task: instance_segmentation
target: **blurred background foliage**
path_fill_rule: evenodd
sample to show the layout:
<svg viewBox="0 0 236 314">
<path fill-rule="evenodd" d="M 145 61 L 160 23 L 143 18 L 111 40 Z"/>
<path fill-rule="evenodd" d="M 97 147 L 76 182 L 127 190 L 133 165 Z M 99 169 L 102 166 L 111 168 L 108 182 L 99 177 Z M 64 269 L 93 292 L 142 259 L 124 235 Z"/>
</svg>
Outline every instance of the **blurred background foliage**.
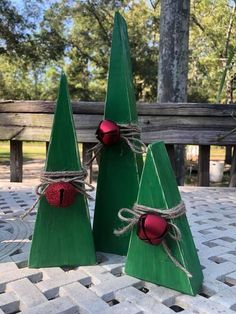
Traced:
<svg viewBox="0 0 236 314">
<path fill-rule="evenodd" d="M 125 18 L 128 26 L 135 88 L 137 100 L 151 102 L 157 99 L 158 46 L 159 38 L 160 1 L 150 0 L 117 1 L 103 0 L 10 0 L 1 0 L 0 5 L 0 99 L 36 99 L 55 100 L 60 72 L 63 68 L 68 75 L 71 98 L 75 100 L 97 101 L 104 100 L 109 62 L 109 52 L 111 44 L 112 28 L 114 12 L 118 9 Z M 235 46 L 236 48 L 235 2 L 224 0 L 191 0 L 190 28 L 188 102 L 215 102 L 232 103 L 236 86 Z"/>
</svg>

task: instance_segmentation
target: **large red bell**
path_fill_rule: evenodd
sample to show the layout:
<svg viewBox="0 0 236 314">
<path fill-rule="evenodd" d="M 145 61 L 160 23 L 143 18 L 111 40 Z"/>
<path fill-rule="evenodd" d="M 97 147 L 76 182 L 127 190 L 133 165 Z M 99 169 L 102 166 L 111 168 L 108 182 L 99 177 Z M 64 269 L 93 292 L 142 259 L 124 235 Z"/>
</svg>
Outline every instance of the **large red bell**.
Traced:
<svg viewBox="0 0 236 314">
<path fill-rule="evenodd" d="M 155 245 L 159 245 L 162 241 L 166 235 L 168 231 L 168 224 L 166 220 L 160 216 L 156 214 L 152 213 L 146 213 L 148 214 L 143 214 L 139 219 L 137 226 L 137 236 L 142 240 L 150 244 Z"/>
<path fill-rule="evenodd" d="M 114 122 L 110 120 L 105 120 L 101 121 L 96 132 L 96 136 L 99 141 L 105 145 L 110 146 L 108 145 L 112 145 L 120 141 L 120 129 L 118 125 Z"/>
<path fill-rule="evenodd" d="M 74 186 L 70 183 L 66 182 L 58 182 L 56 183 L 52 183 L 47 187 L 45 192 L 45 196 L 49 204 L 53 207 L 60 207 L 65 208 L 63 207 L 68 207 L 74 203 L 75 198 L 77 191 Z"/>
</svg>

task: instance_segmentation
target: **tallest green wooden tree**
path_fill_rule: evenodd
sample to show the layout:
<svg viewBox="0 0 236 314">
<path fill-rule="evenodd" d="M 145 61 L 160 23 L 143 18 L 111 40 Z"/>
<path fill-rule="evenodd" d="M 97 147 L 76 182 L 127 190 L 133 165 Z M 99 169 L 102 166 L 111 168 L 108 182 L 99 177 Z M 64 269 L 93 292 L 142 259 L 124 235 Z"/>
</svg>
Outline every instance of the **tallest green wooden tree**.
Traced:
<svg viewBox="0 0 236 314">
<path fill-rule="evenodd" d="M 139 181 L 139 176 L 142 166 L 142 156 L 135 154 L 125 142 L 119 142 L 116 144 L 102 149 L 99 167 L 99 173 L 97 185 L 97 190 L 94 221 L 94 238 L 96 249 L 103 252 L 115 253 L 126 256 L 130 234 L 120 237 L 114 236 L 114 231 L 120 223 L 117 214 L 118 210 L 122 207 L 127 207 L 132 206 L 137 196 Z M 104 119 L 108 119 L 120 124 L 130 125 L 132 124 L 136 125 L 138 120 L 132 78 L 130 55 L 126 23 L 120 14 L 116 12 L 114 23 L 108 82 Z"/>
<path fill-rule="evenodd" d="M 92 234 L 89 217 L 87 202 L 84 195 L 78 193 L 72 205 L 64 208 L 61 207 L 57 208 L 50 205 L 43 194 L 39 202 L 37 216 L 30 254 L 29 263 L 29 267 L 67 266 L 89 265 L 96 263 Z M 46 172 L 80 171 L 81 167 L 75 130 L 68 90 L 66 76 L 62 74 L 51 136 L 46 165 L 45 168 Z"/>
</svg>

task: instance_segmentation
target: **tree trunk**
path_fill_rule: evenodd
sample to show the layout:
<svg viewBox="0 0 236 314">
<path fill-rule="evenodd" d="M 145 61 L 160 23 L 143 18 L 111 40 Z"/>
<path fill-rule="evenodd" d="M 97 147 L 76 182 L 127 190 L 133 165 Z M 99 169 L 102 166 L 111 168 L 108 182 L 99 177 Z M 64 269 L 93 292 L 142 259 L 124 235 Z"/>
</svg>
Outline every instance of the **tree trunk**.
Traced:
<svg viewBox="0 0 236 314">
<path fill-rule="evenodd" d="M 158 71 L 158 100 L 161 102 L 187 102 L 187 86 L 188 64 L 188 50 L 189 28 L 190 4 L 190 0 L 161 0 L 161 7 L 160 30 L 159 66 Z M 184 185 L 184 167 L 183 163 L 184 159 L 184 146 L 175 148 L 175 153 L 179 152 L 176 158 L 176 174 L 178 185 Z"/>
</svg>

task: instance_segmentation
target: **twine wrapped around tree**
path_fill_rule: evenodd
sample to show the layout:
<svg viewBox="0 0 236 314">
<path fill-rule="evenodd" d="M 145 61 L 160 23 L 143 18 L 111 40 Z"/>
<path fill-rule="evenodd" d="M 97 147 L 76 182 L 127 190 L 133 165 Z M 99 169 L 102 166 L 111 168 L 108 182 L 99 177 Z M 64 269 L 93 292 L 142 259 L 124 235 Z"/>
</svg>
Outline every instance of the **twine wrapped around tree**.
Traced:
<svg viewBox="0 0 236 314">
<path fill-rule="evenodd" d="M 142 205 L 138 204 L 134 204 L 132 209 L 127 208 L 123 208 L 119 210 L 118 215 L 119 219 L 123 222 L 127 223 L 127 225 L 121 228 L 114 231 L 115 235 L 119 236 L 132 229 L 138 222 L 140 218 L 143 214 L 152 213 L 157 214 L 163 218 L 167 220 L 171 220 L 180 217 L 186 213 L 185 203 L 182 200 L 178 205 L 172 208 L 168 209 L 161 209 L 149 207 Z M 166 253 L 171 260 L 175 265 L 177 267 L 183 271 L 190 279 L 193 275 L 182 265 L 180 263 L 173 255 L 165 239 L 163 239 L 161 243 Z M 171 238 L 176 241 L 181 241 L 181 232 L 177 225 L 172 222 L 168 222 L 168 225 L 172 228 L 168 228 L 168 233 Z M 132 217 L 127 217 L 123 213 L 127 213 L 132 215 Z M 173 233 L 169 230 L 172 229 Z"/>
<path fill-rule="evenodd" d="M 24 213 L 21 217 L 21 219 L 25 218 L 36 206 L 43 195 L 44 195 L 47 188 L 51 183 L 57 183 L 61 182 L 70 183 L 74 186 L 75 190 L 89 199 L 94 199 L 86 192 L 90 192 L 94 190 L 94 187 L 90 184 L 86 182 L 85 181 L 85 177 L 86 178 L 88 174 L 86 169 L 82 168 L 81 170 L 77 171 L 60 171 L 54 172 L 42 171 L 40 177 L 40 179 L 41 183 L 36 187 L 35 191 L 38 196 L 37 200 L 35 202 L 26 213 Z M 88 188 L 84 187 L 87 186 Z"/>
<path fill-rule="evenodd" d="M 135 124 L 116 124 L 119 128 L 120 132 L 120 140 L 125 142 L 135 154 L 142 154 L 146 152 L 147 148 L 144 142 L 137 137 L 140 137 L 141 132 L 139 127 Z M 87 162 L 87 165 L 90 165 L 100 152 L 104 146 L 103 142 L 99 142 L 89 150 L 88 149 L 88 153 L 93 152 L 94 152 L 94 156 Z"/>
</svg>

